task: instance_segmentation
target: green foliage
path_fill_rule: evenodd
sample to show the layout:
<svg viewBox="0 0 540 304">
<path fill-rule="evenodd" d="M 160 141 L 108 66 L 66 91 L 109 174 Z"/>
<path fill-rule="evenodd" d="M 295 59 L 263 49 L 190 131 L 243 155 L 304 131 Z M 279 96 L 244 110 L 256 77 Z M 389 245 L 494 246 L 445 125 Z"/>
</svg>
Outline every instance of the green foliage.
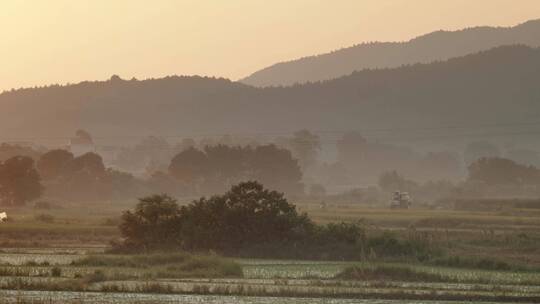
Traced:
<svg viewBox="0 0 540 304">
<path fill-rule="evenodd" d="M 193 193 L 214 193 L 224 191 L 232 184 L 245 180 L 257 180 L 273 188 L 293 194 L 299 194 L 303 192 L 303 187 L 301 183 L 302 173 L 297 160 L 293 158 L 291 152 L 273 145 L 262 145 L 254 147 L 247 146 L 243 147 L 234 147 L 222 145 L 206 146 L 202 151 L 192 147 L 177 154 L 172 160 L 169 167 L 169 173 L 184 184 L 190 186 Z"/>
<path fill-rule="evenodd" d="M 166 249 L 179 248 L 191 251 L 214 251 L 230 255 L 249 257 L 343 260 L 361 260 L 373 255 L 384 257 L 413 257 L 419 260 L 424 260 L 434 255 L 432 246 L 419 237 L 408 240 L 400 240 L 392 234 L 387 233 L 376 237 L 367 237 L 363 227 L 357 223 L 331 223 L 324 225 L 316 225 L 304 214 L 298 214 L 296 207 L 285 199 L 282 193 L 267 190 L 258 182 L 245 182 L 234 186 L 223 195 L 200 199 L 180 208 L 173 199 L 165 195 L 157 195 L 141 199 L 134 212 L 128 211 L 123 214 L 120 230 L 126 242 L 116 247 L 117 252 L 126 251 Z"/>
<path fill-rule="evenodd" d="M 142 199 L 135 211 L 126 211 L 121 219 L 120 230 L 126 242 L 115 247 L 116 252 L 130 252 L 144 250 L 181 249 L 191 251 L 213 251 L 229 255 L 248 257 L 313 259 L 322 260 L 362 260 L 374 258 L 393 258 L 426 261 L 441 254 L 441 250 L 426 233 L 409 231 L 409 237 L 399 237 L 395 234 L 386 232 L 375 236 L 368 236 L 360 223 L 331 223 L 323 225 L 313 223 L 305 214 L 299 214 L 294 205 L 289 203 L 281 193 L 267 190 L 258 182 L 245 182 L 232 187 L 230 191 L 222 195 L 199 199 L 186 206 L 181 207 L 171 198 L 165 195 L 157 195 Z"/>
<path fill-rule="evenodd" d="M 335 276 L 335 279 L 346 280 L 363 280 L 393 281 L 414 282 L 447 282 L 449 279 L 439 274 L 416 271 L 408 267 L 392 266 L 359 267 L 355 266 L 351 266 L 346 268 Z"/>
<path fill-rule="evenodd" d="M 68 169 L 69 163 L 74 159 L 74 155 L 70 152 L 66 150 L 60 149 L 51 150 L 43 154 L 40 158 L 37 163 L 37 168 L 41 177 L 45 180 L 48 180 L 58 178 L 65 174 Z"/>
<path fill-rule="evenodd" d="M 61 268 L 57 267 L 53 267 L 51 270 L 51 276 L 56 277 L 60 277 L 62 273 L 62 272 Z"/>
<path fill-rule="evenodd" d="M 367 245 L 369 252 L 374 254 L 378 257 L 411 257 L 421 261 L 427 260 L 435 255 L 440 255 L 439 248 L 430 245 L 426 240 L 418 238 L 406 239 L 400 239 L 392 232 L 385 231 L 382 235 L 369 238 L 367 242 Z"/>
<path fill-rule="evenodd" d="M 540 170 L 532 166 L 521 165 L 511 160 L 502 158 L 492 157 L 494 158 L 482 158 L 472 163 L 469 167 L 469 175 L 468 177 L 469 181 L 478 181 L 483 182 L 489 185 L 537 185 L 540 181 Z"/>
<path fill-rule="evenodd" d="M 144 255 L 100 255 L 88 256 L 72 262 L 71 265 L 77 267 L 104 267 L 111 268 L 115 267 L 122 268 L 132 268 L 139 269 L 150 277 L 171 278 L 196 277 L 200 278 L 223 277 L 243 277 L 242 270 L 240 265 L 233 261 L 216 256 L 204 255 L 196 255 L 179 252 L 173 253 L 160 253 Z"/>
<path fill-rule="evenodd" d="M 281 193 L 264 189 L 262 185 L 256 182 L 245 182 L 232 187 L 230 191 L 220 196 L 215 196 L 208 199 L 202 198 L 181 209 L 182 226 L 181 239 L 184 247 L 191 250 L 214 250 L 232 253 L 243 247 L 261 243 L 290 240 L 294 238 L 295 231 L 311 223 L 306 216 L 298 214 L 294 205 L 290 204 Z"/>
<path fill-rule="evenodd" d="M 311 223 L 295 231 L 294 238 L 287 240 L 276 240 L 268 242 L 254 244 L 250 244 L 242 248 L 237 254 L 244 257 L 291 259 L 328 260 L 362 260 L 365 256 L 365 241 L 366 237 L 363 227 L 356 223 L 332 223 L 325 225 L 316 225 Z"/>
<path fill-rule="evenodd" d="M 37 164 L 38 171 L 46 183 L 48 195 L 65 199 L 82 201 L 97 200 L 106 198 L 110 199 L 121 198 L 132 193 L 138 193 L 141 183 L 131 174 L 111 169 L 106 169 L 101 156 L 91 152 L 75 157 L 72 153 L 65 150 L 57 149 L 59 150 L 52 150 L 42 155 Z"/>
<path fill-rule="evenodd" d="M 34 161 L 32 158 L 25 156 L 15 156 L 0 164 L 0 201 L 6 205 L 24 205 L 26 202 L 40 197 L 43 191 L 39 175 L 34 165 Z"/>
<path fill-rule="evenodd" d="M 487 270 L 521 270 L 525 268 L 508 264 L 507 262 L 491 258 L 459 257 L 461 256 L 452 256 L 450 257 L 442 257 L 433 260 L 429 262 L 434 265 L 441 266 L 450 267 L 465 268 L 469 268 Z"/>
<path fill-rule="evenodd" d="M 182 263 L 191 258 L 192 256 L 186 253 L 179 252 L 177 253 L 159 253 L 147 255 L 128 255 L 124 256 L 120 255 L 96 255 L 86 256 L 78 260 L 73 261 L 70 265 L 76 266 L 99 267 L 121 267 L 144 268 L 158 265 L 169 264 Z"/>
<path fill-rule="evenodd" d="M 181 225 L 180 210 L 178 205 L 174 199 L 166 195 L 155 195 L 142 198 L 133 212 L 129 211 L 124 212 L 122 216 L 122 221 L 119 227 L 120 231 L 125 239 L 125 245 L 123 246 L 149 250 L 160 248 L 171 248 L 178 247 L 180 240 L 179 235 L 181 231 Z"/>
</svg>

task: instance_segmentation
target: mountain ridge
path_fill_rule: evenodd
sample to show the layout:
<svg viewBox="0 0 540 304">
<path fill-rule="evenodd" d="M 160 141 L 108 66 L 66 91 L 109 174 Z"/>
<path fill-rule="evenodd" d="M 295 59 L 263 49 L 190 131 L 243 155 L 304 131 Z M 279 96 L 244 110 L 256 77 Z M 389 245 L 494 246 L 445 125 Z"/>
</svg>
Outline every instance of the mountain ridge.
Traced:
<svg viewBox="0 0 540 304">
<path fill-rule="evenodd" d="M 536 120 L 540 113 L 540 49 L 526 46 L 504 46 L 493 49 L 434 63 L 409 65 L 396 68 L 363 70 L 335 79 L 288 87 L 258 88 L 225 79 L 194 76 L 176 76 L 145 80 L 124 80 L 114 77 L 107 81 L 87 82 L 65 86 L 51 86 L 44 88 L 30 88 L 5 92 L 0 95 L 0 138 L 27 137 L 41 138 L 69 136 L 80 127 L 98 136 L 155 135 L 226 134 L 284 132 L 307 128 L 313 130 L 357 130 L 383 128 L 401 128 L 430 126 L 486 124 L 504 122 Z"/>
<path fill-rule="evenodd" d="M 500 27 L 478 26 L 455 31 L 448 31 L 440 30 L 416 37 L 407 41 L 397 42 L 379 42 L 363 43 L 325 53 L 277 63 L 255 72 L 239 81 L 248 84 L 261 87 L 270 86 L 288 86 L 297 83 L 304 83 L 313 81 L 333 79 L 362 69 L 373 68 L 398 67 L 402 65 L 418 63 L 426 63 L 458 57 L 504 45 L 523 44 L 534 47 L 540 46 L 540 19 L 528 21 L 512 27 Z"/>
</svg>

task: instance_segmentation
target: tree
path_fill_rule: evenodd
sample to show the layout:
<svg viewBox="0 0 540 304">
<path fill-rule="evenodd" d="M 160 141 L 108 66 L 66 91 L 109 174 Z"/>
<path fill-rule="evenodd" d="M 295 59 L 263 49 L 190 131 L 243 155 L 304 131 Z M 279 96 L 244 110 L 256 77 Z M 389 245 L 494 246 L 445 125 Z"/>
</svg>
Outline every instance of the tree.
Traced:
<svg viewBox="0 0 540 304">
<path fill-rule="evenodd" d="M 237 146 L 229 146 L 221 144 L 214 146 L 206 146 L 204 149 L 204 153 L 206 154 L 208 163 L 208 169 L 206 179 L 204 185 L 206 191 L 214 192 L 221 192 L 225 191 L 235 183 L 239 182 L 246 176 L 246 172 L 249 171 L 246 155 L 250 149 Z"/>
<path fill-rule="evenodd" d="M 56 183 L 56 191 L 62 196 L 70 199 L 85 200 L 89 200 L 89 201 L 102 199 L 110 195 L 109 187 L 107 179 L 107 172 L 103 163 L 101 156 L 93 152 L 89 152 L 73 159 L 68 165 L 66 172 Z"/>
<path fill-rule="evenodd" d="M 137 194 L 145 192 L 142 186 L 142 182 L 135 178 L 132 174 L 120 171 L 114 169 L 108 168 L 106 171 L 106 176 L 103 182 L 103 187 L 107 189 L 105 189 L 106 195 L 114 199 L 119 199 L 136 197 Z"/>
<path fill-rule="evenodd" d="M 273 144 L 254 147 L 249 154 L 249 166 L 248 179 L 256 180 L 274 189 L 290 194 L 302 194 L 304 190 L 304 186 L 301 182 L 303 174 L 297 160 L 293 158 L 289 150 L 279 148 Z"/>
<path fill-rule="evenodd" d="M 47 152 L 40 157 L 37 163 L 37 168 L 39 173 L 42 178 L 46 180 L 55 179 L 65 174 L 68 169 L 69 165 L 74 158 L 73 154 L 71 152 L 61 149 L 55 149 Z"/>
<path fill-rule="evenodd" d="M 69 169 L 72 173 L 76 173 L 88 175 L 91 178 L 97 179 L 102 178 L 105 174 L 106 169 L 105 168 L 102 157 L 98 154 L 90 152 L 75 158 L 70 162 Z"/>
<path fill-rule="evenodd" d="M 17 156 L 9 159 L 0 165 L 0 198 L 3 204 L 8 205 L 24 205 L 26 202 L 40 197 L 43 191 L 38 172 L 35 168 L 33 159 L 26 156 Z"/>
<path fill-rule="evenodd" d="M 248 146 L 242 147 L 238 146 L 234 147 L 222 145 L 206 146 L 203 151 L 193 148 L 182 151 L 173 158 L 169 167 L 169 173 L 183 183 L 189 185 L 196 190 L 210 192 L 223 191 L 231 185 L 242 180 L 258 180 L 272 188 L 292 194 L 299 194 L 303 192 L 303 186 L 301 182 L 302 174 L 297 160 L 293 158 L 290 151 L 271 145 L 258 146 L 254 148 Z"/>
<path fill-rule="evenodd" d="M 483 182 L 489 185 L 532 185 L 540 183 L 540 170 L 532 166 L 521 165 L 509 159 L 500 158 L 494 157 L 496 158 L 482 158 L 472 163 L 468 168 L 469 172 L 468 181 L 478 181 Z"/>
<path fill-rule="evenodd" d="M 189 148 L 189 149 L 182 151 L 173 158 L 169 166 L 169 173 L 180 181 L 190 184 L 195 184 L 205 179 L 209 171 L 207 154 L 195 148 Z"/>
<path fill-rule="evenodd" d="M 307 216 L 298 214 L 294 205 L 290 204 L 284 197 L 282 193 L 265 189 L 259 182 L 242 182 L 232 187 L 230 191 L 220 196 L 214 196 L 208 199 L 202 198 L 181 209 L 182 227 L 181 241 L 188 250 L 216 250 L 226 252 L 234 252 L 244 247 L 278 241 L 286 241 L 294 237 L 295 230 L 304 228 L 302 226 L 311 224 Z"/>
<path fill-rule="evenodd" d="M 31 147 L 20 145 L 14 144 L 2 143 L 0 146 L 0 162 L 16 156 L 26 156 L 30 157 L 35 160 L 39 158 L 42 152 Z"/>
<path fill-rule="evenodd" d="M 365 240 L 364 228 L 357 224 L 336 223 L 325 225 L 316 225 L 304 214 L 299 214 L 293 204 L 289 203 L 282 193 L 266 189 L 259 182 L 251 181 L 237 184 L 224 194 L 207 198 L 203 197 L 185 206 L 179 207 L 175 200 L 166 195 L 155 195 L 141 199 L 134 211 L 123 212 L 120 230 L 125 241 L 121 249 L 142 250 L 183 249 L 197 252 L 210 251 L 232 255 L 240 255 L 247 254 L 251 256 L 266 257 L 325 259 L 357 259 L 363 256 Z"/>
<path fill-rule="evenodd" d="M 138 204 L 133 212 L 129 211 L 124 212 L 121 219 L 122 221 L 119 227 L 122 235 L 125 239 L 125 246 L 133 248 L 141 248 L 148 250 L 162 248 L 172 248 L 179 245 L 179 235 L 181 227 L 179 208 L 177 201 L 167 195 L 154 195 L 146 197 L 140 199 Z"/>
</svg>

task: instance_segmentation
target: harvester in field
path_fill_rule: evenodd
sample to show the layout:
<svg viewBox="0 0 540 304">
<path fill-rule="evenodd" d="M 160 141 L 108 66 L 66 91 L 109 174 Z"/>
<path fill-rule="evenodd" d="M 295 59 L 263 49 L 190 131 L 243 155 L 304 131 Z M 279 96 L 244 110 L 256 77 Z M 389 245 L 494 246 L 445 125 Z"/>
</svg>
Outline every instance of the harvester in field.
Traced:
<svg viewBox="0 0 540 304">
<path fill-rule="evenodd" d="M 391 209 L 409 209 L 409 208 L 412 204 L 412 200 L 408 192 L 395 191 L 393 194 L 390 205 Z"/>
</svg>

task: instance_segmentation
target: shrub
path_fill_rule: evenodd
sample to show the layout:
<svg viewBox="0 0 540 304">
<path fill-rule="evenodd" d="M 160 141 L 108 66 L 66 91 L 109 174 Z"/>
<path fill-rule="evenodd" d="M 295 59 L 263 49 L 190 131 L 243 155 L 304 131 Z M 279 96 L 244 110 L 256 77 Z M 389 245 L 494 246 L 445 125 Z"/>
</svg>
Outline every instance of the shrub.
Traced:
<svg viewBox="0 0 540 304">
<path fill-rule="evenodd" d="M 370 253 L 384 257 L 413 257 L 422 261 L 431 258 L 435 253 L 433 246 L 418 233 L 406 240 L 400 240 L 389 232 L 380 236 L 368 238 L 363 227 L 358 223 L 332 223 L 324 225 L 315 224 L 304 214 L 299 214 L 294 205 L 288 202 L 281 193 L 267 190 L 258 182 L 246 182 L 234 186 L 224 195 L 200 199 L 180 208 L 173 199 L 165 195 L 143 198 L 134 212 L 128 211 L 123 214 L 120 228 L 125 241 L 119 245 L 113 245 L 113 252 L 119 253 L 179 249 L 200 252 L 212 251 L 227 255 L 266 258 L 284 258 L 346 260 L 362 260 Z"/>
<path fill-rule="evenodd" d="M 56 277 L 60 277 L 62 273 L 62 272 L 61 268 L 57 267 L 53 267 L 51 270 L 51 276 Z"/>
<path fill-rule="evenodd" d="M 373 251 L 378 257 L 412 257 L 418 260 L 423 261 L 430 259 L 433 256 L 440 255 L 439 248 L 434 247 L 422 239 L 404 240 L 398 239 L 394 233 L 386 231 L 382 235 L 374 237 L 368 239 L 367 244 L 369 251 Z"/>
<path fill-rule="evenodd" d="M 506 262 L 494 259 L 488 258 L 463 257 L 457 256 L 453 256 L 451 257 L 444 257 L 435 259 L 430 262 L 431 264 L 439 266 L 451 267 L 462 268 L 473 268 L 487 270 L 521 270 L 525 268 L 523 267 L 511 265 Z"/>
<path fill-rule="evenodd" d="M 368 280 L 393 281 L 426 282 L 442 282 L 450 280 L 438 274 L 421 272 L 412 269 L 407 267 L 391 266 L 360 267 L 356 266 L 352 266 L 346 268 L 335 276 L 335 279 L 346 280 Z"/>
<path fill-rule="evenodd" d="M 190 277 L 242 277 L 243 275 L 241 266 L 236 262 L 216 256 L 211 256 L 193 255 L 185 253 L 159 253 L 161 254 L 121 256 L 89 256 L 72 262 L 72 266 L 99 267 L 124 267 L 144 269 L 150 278 L 157 273 L 159 277 L 175 278 Z"/>
</svg>

